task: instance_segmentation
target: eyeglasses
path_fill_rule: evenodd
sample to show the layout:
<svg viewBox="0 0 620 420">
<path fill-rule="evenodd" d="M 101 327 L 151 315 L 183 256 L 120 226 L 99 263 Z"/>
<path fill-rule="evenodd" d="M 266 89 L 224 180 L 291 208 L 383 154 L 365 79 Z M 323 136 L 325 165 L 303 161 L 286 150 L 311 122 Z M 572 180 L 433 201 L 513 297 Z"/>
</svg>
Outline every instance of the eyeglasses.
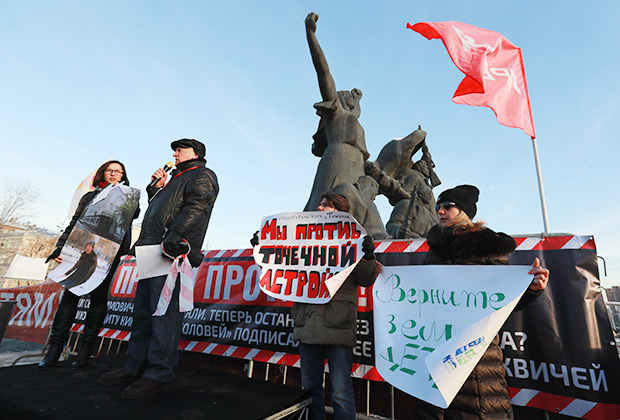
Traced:
<svg viewBox="0 0 620 420">
<path fill-rule="evenodd" d="M 436 204 L 435 209 L 437 213 L 441 208 L 442 208 L 447 211 L 454 207 L 457 207 L 457 204 L 453 202 L 445 201 L 444 202 L 438 203 Z"/>
<path fill-rule="evenodd" d="M 116 170 L 106 169 L 105 172 L 106 173 L 114 175 L 114 174 L 123 175 L 124 173 L 124 171 L 122 170 Z"/>
</svg>

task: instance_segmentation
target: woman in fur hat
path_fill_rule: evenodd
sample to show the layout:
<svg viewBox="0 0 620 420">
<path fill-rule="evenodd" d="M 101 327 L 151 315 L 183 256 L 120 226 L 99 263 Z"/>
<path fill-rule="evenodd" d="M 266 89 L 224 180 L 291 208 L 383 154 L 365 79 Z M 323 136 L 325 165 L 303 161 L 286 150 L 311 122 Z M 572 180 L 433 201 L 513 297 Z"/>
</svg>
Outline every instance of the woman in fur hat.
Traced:
<svg viewBox="0 0 620 420">
<path fill-rule="evenodd" d="M 459 185 L 440 194 L 437 200 L 436 210 L 440 222 L 428 231 L 427 242 L 430 247 L 423 264 L 441 265 L 446 264 L 467 264 L 490 265 L 508 264 L 508 256 L 517 248 L 514 239 L 507 235 L 487 228 L 483 222 L 472 220 L 476 213 L 479 190 L 473 185 Z M 442 409 L 422 401 L 418 401 L 418 419 L 513 419 L 505 376 L 506 372 L 497 335 L 448 408 Z M 537 257 L 529 273 L 535 277 L 514 310 L 521 310 L 534 301 L 546 287 L 550 270 L 541 267 Z"/>
</svg>

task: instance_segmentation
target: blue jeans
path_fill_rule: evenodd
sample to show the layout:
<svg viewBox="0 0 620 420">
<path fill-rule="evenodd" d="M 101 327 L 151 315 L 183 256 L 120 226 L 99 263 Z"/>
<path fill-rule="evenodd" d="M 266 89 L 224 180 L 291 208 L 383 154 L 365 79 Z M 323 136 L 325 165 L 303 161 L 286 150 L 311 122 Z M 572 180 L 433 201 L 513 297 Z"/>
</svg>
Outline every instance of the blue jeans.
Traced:
<svg viewBox="0 0 620 420">
<path fill-rule="evenodd" d="M 174 379 L 174 369 L 178 363 L 179 357 L 177 348 L 180 338 L 184 313 L 179 312 L 179 292 L 180 284 L 178 277 L 169 307 L 163 316 L 151 316 L 156 310 L 161 291 L 165 282 L 166 276 L 161 276 L 148 279 L 143 279 L 138 282 L 136 296 L 134 300 L 133 321 L 132 330 L 128 348 L 128 359 L 124 366 L 125 370 L 134 375 L 138 375 L 143 371 L 142 377 L 168 383 Z"/>
<path fill-rule="evenodd" d="M 312 393 L 311 420 L 325 420 L 323 377 L 325 359 L 328 360 L 329 371 L 332 393 L 332 402 L 335 420 L 352 420 L 356 419 L 355 406 L 355 400 L 351 375 L 352 369 L 352 349 L 348 347 L 321 345 L 313 345 L 300 343 L 300 356 L 302 383 L 303 388 Z"/>
</svg>

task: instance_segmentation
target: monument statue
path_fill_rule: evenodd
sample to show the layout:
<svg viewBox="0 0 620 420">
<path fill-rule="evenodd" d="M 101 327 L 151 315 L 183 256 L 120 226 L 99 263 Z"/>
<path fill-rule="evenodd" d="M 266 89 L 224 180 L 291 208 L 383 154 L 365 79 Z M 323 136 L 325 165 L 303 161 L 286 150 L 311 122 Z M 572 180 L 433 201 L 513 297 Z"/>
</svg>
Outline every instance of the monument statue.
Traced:
<svg viewBox="0 0 620 420">
<path fill-rule="evenodd" d="M 391 204 L 394 205 L 402 199 L 409 198 L 410 191 L 403 190 L 402 184 L 395 179 L 400 176 L 402 178 L 405 173 L 411 169 L 413 165 L 412 158 L 415 153 L 425 145 L 426 133 L 420 127 L 404 138 L 394 139 L 389 142 L 383 147 L 376 161 L 372 164 L 368 163 L 364 166 L 366 174 L 372 176 L 379 183 L 380 187 L 379 192 L 387 197 Z"/>
<path fill-rule="evenodd" d="M 387 197 L 389 201 L 394 207 L 390 219 L 386 225 L 386 232 L 396 239 L 401 239 L 415 237 L 425 237 L 429 229 L 439 222 L 434 207 L 436 203 L 431 189 L 441 183 L 433 169 L 435 165 L 426 144 L 426 132 L 419 128 L 402 139 L 395 139 L 389 142 L 384 146 L 375 162 L 365 162 L 365 172 L 379 183 L 379 192 Z M 423 153 L 422 158 L 414 163 L 411 158 L 421 148 Z"/>
<path fill-rule="evenodd" d="M 344 183 L 337 186 L 334 191 L 347 197 L 350 205 L 350 209 L 349 213 L 364 227 L 368 234 L 372 236 L 374 240 L 388 239 L 390 236 L 383 225 L 383 222 L 374 201 L 379 191 L 379 185 L 371 176 L 364 175 L 354 184 L 348 183 Z"/>
<path fill-rule="evenodd" d="M 341 184 L 348 183 L 354 184 L 361 177 L 365 175 L 364 168 L 364 162 L 369 156 L 365 141 L 364 131 L 358 120 L 361 112 L 360 103 L 362 93 L 358 88 L 350 91 L 337 91 L 336 86 L 324 54 L 316 37 L 318 15 L 314 13 L 309 13 L 305 20 L 307 39 L 312 59 L 317 75 L 322 101 L 313 105 L 320 118 L 319 126 L 313 137 L 312 153 L 320 158 L 311 193 L 304 210 L 316 210 L 320 201 L 320 196 Z"/>
<path fill-rule="evenodd" d="M 385 174 L 394 178 L 405 171 L 411 169 L 413 164 L 412 159 L 413 155 L 424 146 L 427 133 L 419 127 L 404 138 L 394 139 L 389 142 L 383 147 L 376 160 L 379 167 Z"/>
<path fill-rule="evenodd" d="M 437 215 L 434 208 L 436 203 L 432 192 L 432 188 L 430 184 L 431 172 L 432 169 L 425 154 L 420 160 L 414 163 L 412 168 L 400 174 L 397 180 L 403 187 L 407 191 L 411 191 L 409 198 L 401 199 L 394 207 L 386 227 L 387 232 L 395 239 L 400 239 L 418 237 L 424 238 L 430 229 L 439 222 Z"/>
<path fill-rule="evenodd" d="M 318 128 L 313 137 L 312 153 L 320 158 L 310 196 L 303 210 L 310 211 L 318 208 L 322 194 L 333 191 L 346 196 L 350 204 L 350 212 L 374 239 L 401 238 L 425 236 L 427 231 L 438 222 L 434 209 L 435 201 L 431 188 L 441 183 L 433 171 L 434 165 L 425 143 L 426 133 L 420 127 L 404 138 L 392 140 L 384 146 L 375 162 L 368 161 L 369 155 L 366 145 L 364 131 L 359 121 L 362 92 L 358 89 L 347 91 L 337 91 L 326 58 L 316 37 L 318 15 L 310 12 L 305 19 L 306 36 L 323 101 L 313 104 L 320 119 Z M 394 209 L 388 223 L 385 227 L 374 201 L 377 194 L 385 195 Z M 422 158 L 414 164 L 412 158 L 420 148 L 424 151 Z"/>
</svg>

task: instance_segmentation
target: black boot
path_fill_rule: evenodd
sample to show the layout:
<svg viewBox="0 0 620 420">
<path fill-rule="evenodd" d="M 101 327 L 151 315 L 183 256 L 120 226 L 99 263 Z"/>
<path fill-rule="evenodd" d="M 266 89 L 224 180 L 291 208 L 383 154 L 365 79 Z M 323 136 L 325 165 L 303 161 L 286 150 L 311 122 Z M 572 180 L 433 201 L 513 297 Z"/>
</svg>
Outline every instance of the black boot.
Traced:
<svg viewBox="0 0 620 420">
<path fill-rule="evenodd" d="M 38 370 L 44 370 L 49 369 L 55 367 L 59 359 L 63 349 L 63 345 L 56 345 L 54 346 L 50 346 L 47 351 L 45 356 L 42 361 L 38 365 Z"/>
<path fill-rule="evenodd" d="M 70 328 L 75 318 L 77 310 L 77 305 L 78 297 L 69 292 L 65 291 L 62 297 L 55 315 L 52 326 L 48 350 L 43 360 L 39 363 L 38 368 L 42 370 L 48 369 L 53 367 L 57 364 L 65 344 L 68 338 Z"/>
<path fill-rule="evenodd" d="M 77 357 L 73 362 L 70 369 L 77 369 L 87 367 L 90 358 L 92 354 L 93 346 L 92 344 L 86 346 L 84 342 L 80 347 Z"/>
<path fill-rule="evenodd" d="M 91 301 L 91 306 L 88 311 L 84 324 L 84 330 L 77 358 L 72 364 L 71 368 L 74 369 L 86 367 L 93 352 L 94 346 L 106 315 L 107 305 L 93 305 L 92 300 Z"/>
</svg>

